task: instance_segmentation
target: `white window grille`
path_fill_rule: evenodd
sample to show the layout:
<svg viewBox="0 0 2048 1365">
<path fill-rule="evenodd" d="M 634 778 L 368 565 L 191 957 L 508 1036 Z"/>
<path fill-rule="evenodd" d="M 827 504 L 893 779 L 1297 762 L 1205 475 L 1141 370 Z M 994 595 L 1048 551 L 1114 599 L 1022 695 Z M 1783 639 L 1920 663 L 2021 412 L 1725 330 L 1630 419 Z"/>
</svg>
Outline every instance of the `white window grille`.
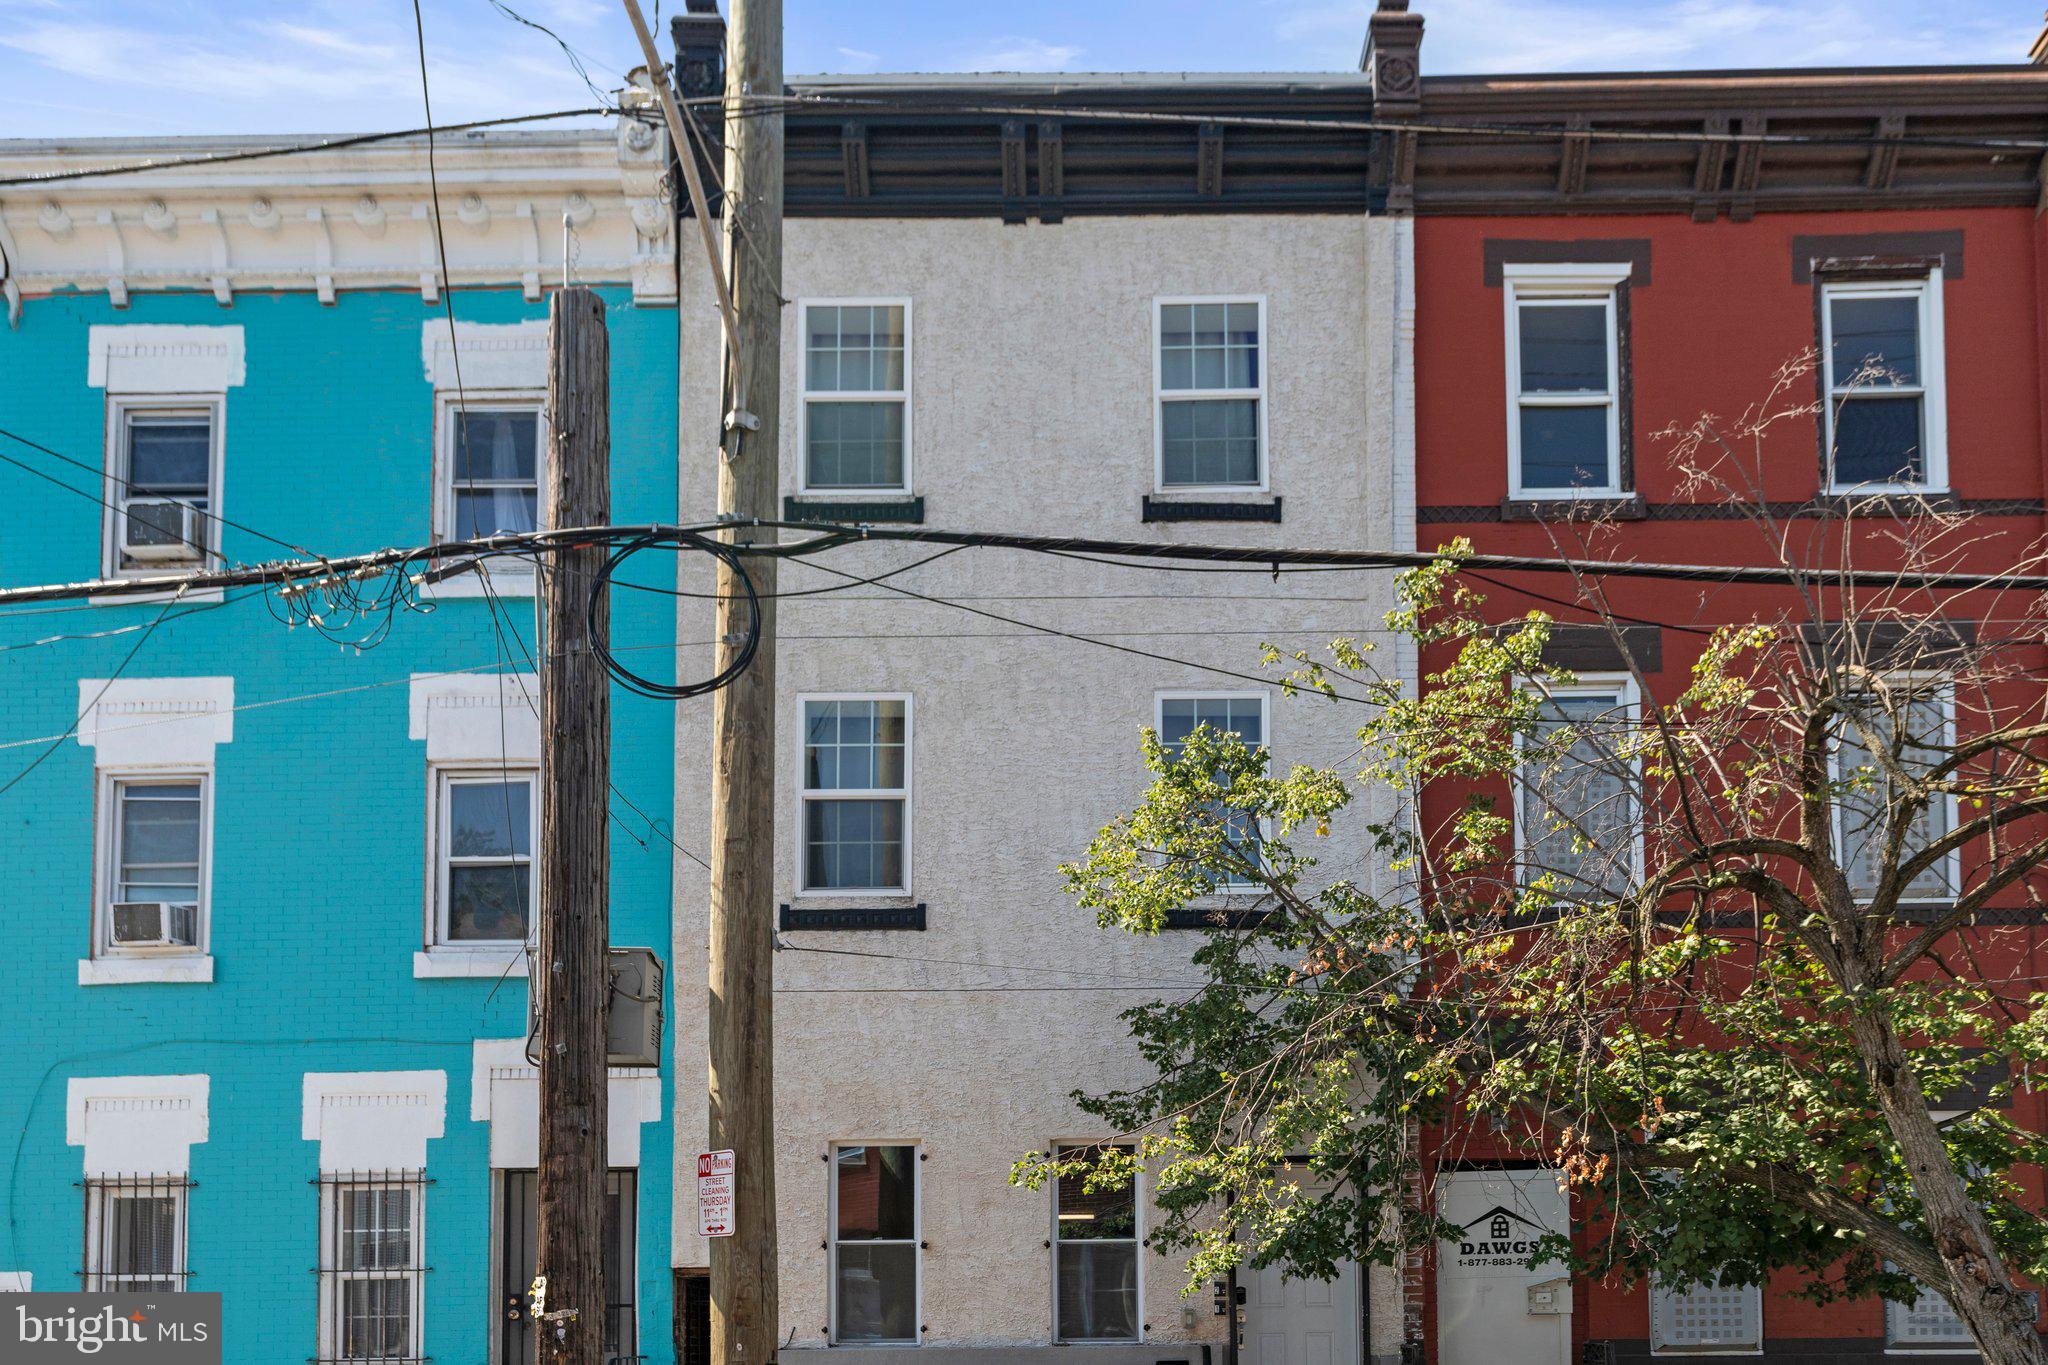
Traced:
<svg viewBox="0 0 2048 1365">
<path fill-rule="evenodd" d="M 803 814 L 801 886 L 805 891 L 851 891 L 907 894 L 909 887 L 911 704 L 908 696 L 811 696 L 803 699 L 803 743 L 800 785 Z"/>
<path fill-rule="evenodd" d="M 1754 1352 L 1762 1346 L 1762 1310 L 1760 1285 L 1723 1286 L 1717 1283 L 1695 1284 L 1682 1289 L 1667 1287 L 1653 1277 L 1651 1285 L 1652 1341 L 1654 1350 L 1684 1353 L 1729 1352 Z"/>
<path fill-rule="evenodd" d="M 1249 748 L 1262 748 L 1268 743 L 1266 710 L 1268 697 L 1262 692 L 1231 693 L 1161 693 L 1157 698 L 1157 731 L 1168 758 L 1177 762 L 1188 738 L 1198 727 L 1205 726 L 1222 735 L 1233 735 Z M 1258 864 L 1262 859 L 1263 830 L 1259 820 L 1241 811 L 1224 809 L 1217 812 L 1232 851 L 1242 856 L 1247 863 Z M 1260 885 L 1244 868 L 1233 864 L 1215 871 L 1224 890 L 1251 889 Z"/>
<path fill-rule="evenodd" d="M 1266 373 L 1264 300 L 1256 298 L 1159 300 L 1155 306 L 1155 398 L 1158 441 L 1156 478 L 1159 491 L 1256 490 L 1266 487 Z"/>
<path fill-rule="evenodd" d="M 911 485 L 911 306 L 908 300 L 802 301 L 799 312 L 804 344 L 801 491 L 819 493 L 870 493 L 907 492 Z"/>
</svg>

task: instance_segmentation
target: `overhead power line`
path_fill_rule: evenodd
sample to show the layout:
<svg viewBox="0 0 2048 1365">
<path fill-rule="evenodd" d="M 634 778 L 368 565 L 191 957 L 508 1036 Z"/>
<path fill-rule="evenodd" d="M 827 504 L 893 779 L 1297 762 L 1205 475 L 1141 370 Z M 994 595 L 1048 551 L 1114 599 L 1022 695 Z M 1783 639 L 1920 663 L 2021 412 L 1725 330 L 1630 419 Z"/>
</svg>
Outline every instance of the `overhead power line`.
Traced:
<svg viewBox="0 0 2048 1365">
<path fill-rule="evenodd" d="M 741 555 L 798 558 L 862 541 L 893 541 L 1128 561 L 1132 567 L 1230 566 L 1240 573 L 1427 568 L 1446 558 L 1437 552 L 1216 545 L 1108 540 L 1100 538 L 754 519 L 738 523 L 729 521 L 566 528 L 447 541 L 414 547 L 392 547 L 350 556 L 284 561 L 186 573 L 110 578 L 0 589 L 0 606 L 89 597 L 112 598 L 249 586 L 271 586 L 303 591 L 408 566 L 509 555 L 538 555 L 599 540 L 618 547 L 639 541 L 638 548 L 731 549 L 708 534 L 741 524 L 813 534 L 798 543 L 746 545 Z M 1586 577 L 1780 585 L 1799 582 L 1799 575 L 1779 565 L 1715 565 L 1599 560 L 1473 552 L 1458 556 L 1458 567 L 1482 572 L 1563 573 Z M 2048 575 L 1958 571 L 1846 569 L 1814 572 L 1811 579 L 1825 587 L 1962 591 L 1989 588 L 2023 591 L 2048 591 Z"/>
</svg>

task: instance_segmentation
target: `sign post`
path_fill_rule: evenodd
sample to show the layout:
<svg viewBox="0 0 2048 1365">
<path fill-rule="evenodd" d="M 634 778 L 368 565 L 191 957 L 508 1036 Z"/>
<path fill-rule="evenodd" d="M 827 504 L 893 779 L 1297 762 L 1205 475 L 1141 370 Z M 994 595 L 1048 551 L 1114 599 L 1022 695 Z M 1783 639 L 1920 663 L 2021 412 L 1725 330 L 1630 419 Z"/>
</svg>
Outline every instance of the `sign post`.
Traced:
<svg viewBox="0 0 2048 1365">
<path fill-rule="evenodd" d="M 697 1200 L 700 1235 L 704 1237 L 728 1237 L 734 1234 L 734 1207 L 735 1153 L 731 1149 L 699 1154 L 697 1161 Z"/>
</svg>

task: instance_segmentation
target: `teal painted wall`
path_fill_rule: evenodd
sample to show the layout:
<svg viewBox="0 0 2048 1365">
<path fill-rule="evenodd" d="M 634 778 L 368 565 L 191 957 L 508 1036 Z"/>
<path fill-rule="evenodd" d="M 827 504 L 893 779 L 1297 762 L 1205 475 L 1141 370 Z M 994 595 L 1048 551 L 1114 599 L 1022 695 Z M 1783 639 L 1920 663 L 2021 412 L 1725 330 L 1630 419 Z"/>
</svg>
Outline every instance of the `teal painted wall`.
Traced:
<svg viewBox="0 0 2048 1365">
<path fill-rule="evenodd" d="M 487 1124 L 470 1120 L 471 1040 L 524 1033 L 525 980 L 416 980 L 426 856 L 426 753 L 407 733 L 408 677 L 415 672 L 523 667 L 480 599 L 441 600 L 430 613 L 402 613 L 384 642 L 359 652 L 276 621 L 259 595 L 221 606 L 173 607 L 155 631 L 38 641 L 147 624 L 162 608 L 142 604 L 0 614 L 0 786 L 50 749 L 49 756 L 0 797 L 0 879 L 12 925 L 0 1001 L 0 1141 L 6 1142 L 0 1271 L 32 1271 L 36 1289 L 76 1289 L 82 1239 L 81 1149 L 65 1143 L 65 1085 L 74 1076 L 203 1073 L 211 1076 L 210 1139 L 191 1150 L 190 1287 L 225 1295 L 225 1359 L 238 1365 L 303 1360 L 315 1354 L 316 1144 L 300 1137 L 303 1072 L 435 1069 L 448 1073 L 446 1135 L 427 1146 L 425 1351 L 437 1361 L 484 1365 L 499 1295 L 488 1274 L 492 1215 Z M 98 469 L 103 456 L 105 392 L 87 385 L 88 326 L 98 323 L 241 324 L 248 379 L 226 397 L 223 515 L 327 554 L 428 539 L 435 400 L 420 358 L 422 322 L 441 314 L 415 294 L 364 292 L 323 307 L 309 295 L 242 295 L 226 310 L 205 295 L 140 295 L 118 312 L 101 295 L 27 299 L 18 330 L 0 330 L 0 425 Z M 234 737 L 216 751 L 212 900 L 213 984 L 78 986 L 77 962 L 88 953 L 94 858 L 94 752 L 71 739 L 45 745 L 75 720 L 79 677 L 108 677 L 133 648 L 124 677 L 234 676 Z M 670 915 L 671 708 L 614 689 L 613 941 L 668 951 Z M 613 508 L 618 522 L 672 521 L 676 508 L 674 311 L 634 309 L 627 290 L 610 290 Z M 0 584 L 94 577 L 102 551 L 98 477 L 0 438 L 0 453 L 60 478 L 85 496 L 0 463 Z M 642 1128 L 638 1289 L 641 1352 L 651 1361 L 672 1360 L 668 1255 L 672 1142 L 667 1120 Z M 645 673 L 670 676 L 673 599 L 656 593 L 615 592 L 612 638 Z M 499 323 L 546 316 L 514 291 L 463 290 L 454 295 L 459 320 Z M 221 547 L 231 563 L 277 557 L 279 547 L 228 527 Z M 507 610 L 531 645 L 531 599 L 519 598 Z M 668 561 L 646 561 L 632 577 L 670 582 Z M 673 1065 L 664 1060 L 664 1114 L 672 1101 Z"/>
</svg>

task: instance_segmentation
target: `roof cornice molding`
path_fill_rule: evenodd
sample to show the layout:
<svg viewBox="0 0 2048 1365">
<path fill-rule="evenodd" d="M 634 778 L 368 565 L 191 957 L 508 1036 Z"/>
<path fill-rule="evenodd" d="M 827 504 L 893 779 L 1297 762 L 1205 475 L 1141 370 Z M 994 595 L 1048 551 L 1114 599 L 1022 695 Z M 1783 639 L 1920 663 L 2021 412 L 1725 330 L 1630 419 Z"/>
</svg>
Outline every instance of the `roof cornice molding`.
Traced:
<svg viewBox="0 0 2048 1365">
<path fill-rule="evenodd" d="M 519 285 L 528 299 L 539 299 L 543 281 L 562 278 L 565 214 L 572 228 L 571 269 L 579 283 L 630 284 L 638 304 L 673 304 L 676 294 L 672 214 L 663 182 L 669 159 L 666 133 L 644 122 L 623 118 L 612 128 L 570 132 L 451 134 L 438 138 L 433 152 L 448 270 L 442 272 L 424 138 L 410 138 L 352 148 L 0 189 L 0 285 L 13 323 L 25 300 L 63 290 L 104 293 L 121 309 L 137 290 L 203 290 L 229 308 L 237 291 L 308 291 L 330 304 L 343 289 L 416 288 L 432 304 L 446 285 Z M 0 142 L 0 179 L 274 147 L 276 139 L 155 139 Z"/>
</svg>

